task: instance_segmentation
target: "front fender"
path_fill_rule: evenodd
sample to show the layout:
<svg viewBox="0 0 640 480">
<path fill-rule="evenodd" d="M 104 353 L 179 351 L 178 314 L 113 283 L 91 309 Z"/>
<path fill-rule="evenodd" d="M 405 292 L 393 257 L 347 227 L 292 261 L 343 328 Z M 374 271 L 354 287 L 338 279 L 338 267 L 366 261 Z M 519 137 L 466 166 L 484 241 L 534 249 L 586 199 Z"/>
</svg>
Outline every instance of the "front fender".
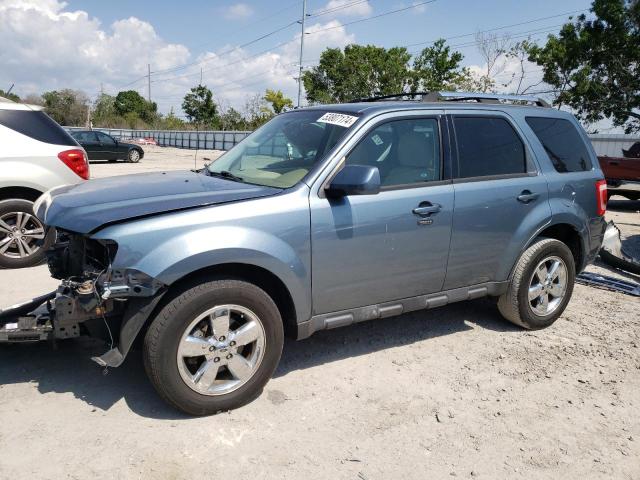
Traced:
<svg viewBox="0 0 640 480">
<path fill-rule="evenodd" d="M 309 283 L 310 275 L 304 261 L 289 244 L 272 234 L 252 228 L 227 225 L 219 225 L 186 231 L 167 238 L 141 253 L 140 249 L 126 243 L 119 244 L 118 252 L 113 263 L 113 269 L 129 268 L 141 271 L 165 284 L 170 285 L 194 272 L 210 266 L 234 263 L 238 263 L 260 267 L 277 276 L 289 290 L 299 318 L 308 319 L 311 314 L 310 287 Z"/>
</svg>

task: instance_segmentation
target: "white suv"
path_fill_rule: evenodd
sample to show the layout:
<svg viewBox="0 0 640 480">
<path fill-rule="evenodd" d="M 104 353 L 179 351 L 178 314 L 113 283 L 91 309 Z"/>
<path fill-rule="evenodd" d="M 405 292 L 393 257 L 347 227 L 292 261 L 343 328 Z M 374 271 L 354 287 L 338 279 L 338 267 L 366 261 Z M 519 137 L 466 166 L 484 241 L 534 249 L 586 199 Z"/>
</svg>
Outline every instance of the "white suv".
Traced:
<svg viewBox="0 0 640 480">
<path fill-rule="evenodd" d="M 0 268 L 17 268 L 33 266 L 42 261 L 46 250 L 54 240 L 55 231 L 47 231 L 33 213 L 33 202 L 43 193 L 56 186 L 79 183 L 89 178 L 89 165 L 86 153 L 71 136 L 37 106 L 16 103 L 0 97 Z"/>
</svg>

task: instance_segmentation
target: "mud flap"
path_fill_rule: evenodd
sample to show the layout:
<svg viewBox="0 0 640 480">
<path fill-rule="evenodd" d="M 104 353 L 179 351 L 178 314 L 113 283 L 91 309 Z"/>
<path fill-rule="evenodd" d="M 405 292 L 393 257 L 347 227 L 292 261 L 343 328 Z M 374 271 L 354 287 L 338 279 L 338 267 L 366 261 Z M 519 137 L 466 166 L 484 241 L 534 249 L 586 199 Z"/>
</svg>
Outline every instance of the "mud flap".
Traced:
<svg viewBox="0 0 640 480">
<path fill-rule="evenodd" d="M 118 345 L 114 347 L 99 357 L 92 357 L 92 360 L 104 367 L 118 367 L 123 363 L 135 339 L 145 323 L 166 292 L 166 290 L 158 293 L 150 302 L 148 298 L 134 298 L 130 299 L 122 320 Z"/>
</svg>

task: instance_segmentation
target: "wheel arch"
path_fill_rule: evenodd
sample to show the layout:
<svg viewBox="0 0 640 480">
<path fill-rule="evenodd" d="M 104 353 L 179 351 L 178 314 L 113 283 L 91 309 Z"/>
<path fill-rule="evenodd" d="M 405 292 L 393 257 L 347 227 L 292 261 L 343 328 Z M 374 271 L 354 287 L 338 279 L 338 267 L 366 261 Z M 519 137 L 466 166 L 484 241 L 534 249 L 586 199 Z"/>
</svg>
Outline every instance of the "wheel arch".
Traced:
<svg viewBox="0 0 640 480">
<path fill-rule="evenodd" d="M 0 201 L 8 200 L 13 199 L 22 199 L 30 201 L 34 201 L 44 193 L 34 188 L 26 187 L 5 187 L 0 189 Z"/>
<path fill-rule="evenodd" d="M 582 270 L 586 255 L 586 249 L 583 241 L 583 237 L 577 227 L 573 224 L 569 223 L 559 222 L 547 226 L 536 234 L 525 247 L 526 251 L 536 240 L 542 237 L 555 239 L 564 243 L 570 250 L 574 259 L 576 271 Z"/>
<path fill-rule="evenodd" d="M 296 338 L 298 325 L 297 320 L 295 303 L 291 294 L 285 283 L 275 274 L 265 268 L 251 264 L 234 262 L 207 266 L 189 273 L 178 279 L 170 285 L 166 296 L 150 317 L 153 318 L 156 314 L 169 299 L 198 283 L 219 279 L 231 279 L 244 281 L 253 284 L 265 291 L 273 300 L 279 310 L 287 337 Z"/>
</svg>

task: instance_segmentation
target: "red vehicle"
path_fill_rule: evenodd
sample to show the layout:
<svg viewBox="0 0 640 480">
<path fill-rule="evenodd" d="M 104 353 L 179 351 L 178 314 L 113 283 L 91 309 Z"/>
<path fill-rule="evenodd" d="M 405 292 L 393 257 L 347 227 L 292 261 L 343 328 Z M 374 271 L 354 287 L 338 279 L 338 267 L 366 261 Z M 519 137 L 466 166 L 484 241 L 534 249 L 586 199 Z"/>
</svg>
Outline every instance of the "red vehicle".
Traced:
<svg viewBox="0 0 640 480">
<path fill-rule="evenodd" d="M 629 150 L 623 150 L 624 156 L 620 157 L 599 156 L 598 160 L 607 180 L 608 196 L 616 195 L 620 195 L 632 200 L 640 200 L 640 142 L 636 142 Z"/>
</svg>

